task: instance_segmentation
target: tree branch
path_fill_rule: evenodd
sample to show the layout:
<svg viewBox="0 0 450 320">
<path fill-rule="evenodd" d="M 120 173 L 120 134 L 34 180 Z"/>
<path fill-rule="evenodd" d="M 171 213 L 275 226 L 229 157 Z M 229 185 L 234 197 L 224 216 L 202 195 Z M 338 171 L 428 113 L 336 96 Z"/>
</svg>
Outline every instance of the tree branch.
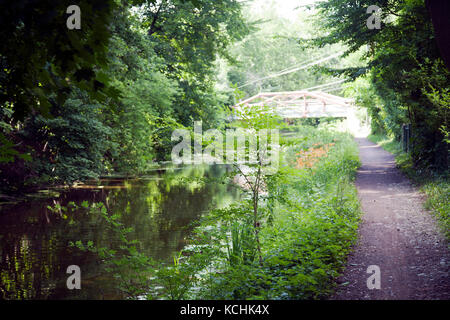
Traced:
<svg viewBox="0 0 450 320">
<path fill-rule="evenodd" d="M 156 25 L 156 23 L 159 17 L 159 15 L 164 4 L 164 1 L 162 1 L 156 12 L 153 15 L 153 19 L 149 29 L 148 34 L 149 36 L 156 32 L 157 31 L 155 27 Z"/>
</svg>

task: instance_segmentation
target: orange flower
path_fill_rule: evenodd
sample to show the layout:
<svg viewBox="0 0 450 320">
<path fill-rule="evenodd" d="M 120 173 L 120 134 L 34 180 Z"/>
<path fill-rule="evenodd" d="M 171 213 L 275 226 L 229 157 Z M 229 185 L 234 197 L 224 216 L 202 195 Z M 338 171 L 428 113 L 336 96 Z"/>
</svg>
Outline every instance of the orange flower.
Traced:
<svg viewBox="0 0 450 320">
<path fill-rule="evenodd" d="M 295 155 L 300 156 L 296 160 L 297 163 L 295 167 L 299 169 L 304 168 L 311 168 L 323 157 L 327 157 L 327 154 L 330 147 L 336 145 L 333 143 L 326 144 L 319 147 L 320 143 L 315 143 L 312 147 L 306 150 L 302 150 Z"/>
</svg>

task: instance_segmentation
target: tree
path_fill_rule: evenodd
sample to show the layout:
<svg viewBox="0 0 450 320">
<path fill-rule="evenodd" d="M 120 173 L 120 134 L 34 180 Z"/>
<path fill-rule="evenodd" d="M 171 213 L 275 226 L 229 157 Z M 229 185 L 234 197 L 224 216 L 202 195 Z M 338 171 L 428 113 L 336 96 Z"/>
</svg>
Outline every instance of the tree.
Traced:
<svg viewBox="0 0 450 320">
<path fill-rule="evenodd" d="M 304 11 L 300 13 L 297 21 L 291 21 L 278 15 L 276 10 L 277 2 L 258 1 L 254 6 L 263 6 L 257 14 L 252 12 L 253 7 L 246 8 L 247 19 L 252 27 L 251 34 L 233 46 L 232 51 L 237 61 L 228 68 L 228 80 L 232 85 L 236 85 L 245 92 L 247 96 L 252 96 L 260 92 L 275 91 L 291 91 L 311 87 L 333 81 L 334 77 L 311 67 L 306 69 L 302 69 L 277 76 L 284 71 L 289 71 L 297 67 L 304 66 L 320 58 L 334 54 L 340 50 L 339 45 L 328 46 L 320 49 L 307 47 L 304 43 L 299 43 L 299 37 L 309 38 L 317 35 L 311 24 L 312 14 Z M 329 61 L 328 65 L 339 63 L 338 58 Z"/>
<path fill-rule="evenodd" d="M 430 12 L 436 36 L 436 40 L 441 51 L 441 55 L 446 64 L 448 70 L 450 71 L 450 45 L 449 47 L 450 39 L 450 19 L 448 19 L 450 12 L 450 2 L 442 0 L 440 1 L 436 1 L 426 0 L 425 2 L 427 7 Z"/>
<path fill-rule="evenodd" d="M 205 126 L 210 127 L 217 125 L 218 106 L 225 102 L 220 100 L 214 88 L 216 76 L 215 62 L 218 57 L 231 58 L 228 52 L 228 46 L 235 41 L 243 38 L 248 32 L 248 28 L 241 14 L 241 4 L 235 0 L 210 1 L 206 0 L 198 0 L 195 4 L 178 0 L 170 1 L 164 0 L 154 4 L 148 4 L 143 7 L 143 25 L 155 46 L 155 51 L 157 55 L 164 58 L 166 67 L 163 72 L 168 78 L 176 80 L 181 91 L 174 103 L 174 112 L 176 121 L 185 126 L 192 126 L 194 120 L 202 120 Z"/>
<path fill-rule="evenodd" d="M 263 261 L 259 233 L 262 217 L 260 207 L 260 203 L 263 193 L 267 191 L 267 176 L 275 173 L 278 168 L 279 161 L 278 129 L 280 126 L 281 118 L 273 114 L 271 108 L 266 106 L 253 106 L 251 107 L 245 107 L 241 110 L 235 110 L 236 114 L 240 120 L 238 125 L 245 130 L 252 136 L 256 137 L 255 142 L 257 146 L 256 150 L 251 150 L 249 141 L 249 145 L 248 163 L 244 165 L 237 163 L 234 166 L 245 180 L 245 184 L 251 196 L 252 218 L 251 218 L 259 263 L 262 266 Z M 261 135 L 262 129 L 270 133 L 270 137 L 264 137 Z M 242 91 L 239 95 L 242 95 Z"/>
<path fill-rule="evenodd" d="M 1 1 L 1 13 L 8 35 L 2 34 L 0 52 L 0 144 L 0 169 L 2 180 L 30 185 L 49 183 L 69 183 L 110 173 L 139 174 L 144 173 L 152 161 L 166 160 L 171 148 L 170 135 L 175 128 L 191 126 L 194 118 L 214 127 L 218 122 L 219 107 L 225 100 L 215 88 L 216 60 L 218 56 L 227 56 L 227 46 L 247 33 L 247 28 L 240 15 L 240 3 L 234 0 L 215 2 L 190 0 L 160 1 L 149 0 L 80 2 L 81 14 L 81 30 L 69 30 L 66 25 L 68 3 L 49 1 L 42 2 L 20 1 L 9 7 Z"/>
<path fill-rule="evenodd" d="M 50 0 L 38 1 L 22 0 L 13 2 L 7 1 L 0 1 L 0 19 L 3 31 L 0 36 L 0 106 L 8 106 L 12 108 L 14 121 L 22 120 L 31 113 L 48 115 L 52 106 L 60 105 L 68 98 L 72 87 L 90 91 L 97 99 L 104 99 L 106 95 L 112 92 L 102 92 L 106 87 L 106 79 L 98 71 L 107 64 L 106 54 L 109 36 L 108 26 L 114 10 L 117 6 L 114 0 L 99 0 L 89 1 L 83 0 L 78 2 L 82 15 L 82 24 L 80 30 L 69 30 L 66 25 L 66 21 L 69 16 L 66 12 L 72 1 L 54 1 Z"/>
<path fill-rule="evenodd" d="M 333 0 L 318 4 L 324 27 L 329 31 L 327 35 L 314 41 L 319 45 L 341 42 L 348 46 L 347 53 L 354 52 L 364 47 L 368 48 L 364 57 L 367 65 L 362 69 L 344 69 L 339 72 L 355 78 L 370 72 L 371 82 L 383 103 L 380 110 L 385 131 L 392 132 L 397 139 L 401 136 L 400 128 L 404 122 L 412 123 L 413 133 L 412 157 L 416 165 L 428 166 L 443 169 L 447 169 L 448 150 L 446 144 L 442 144 L 444 136 L 440 128 L 447 118 L 441 113 L 437 112 L 438 107 L 432 103 L 423 90 L 429 81 L 433 82 L 433 86 L 442 88 L 450 85 L 450 78 L 445 76 L 447 72 L 444 67 L 431 69 L 432 62 L 440 59 L 440 53 L 435 41 L 432 22 L 423 0 L 411 0 L 353 1 L 345 2 Z M 369 16 L 365 10 L 371 5 L 380 6 L 382 23 L 380 29 L 370 29 L 365 25 Z M 437 83 L 432 80 L 436 78 L 436 71 L 440 74 L 437 78 L 444 80 Z"/>
</svg>

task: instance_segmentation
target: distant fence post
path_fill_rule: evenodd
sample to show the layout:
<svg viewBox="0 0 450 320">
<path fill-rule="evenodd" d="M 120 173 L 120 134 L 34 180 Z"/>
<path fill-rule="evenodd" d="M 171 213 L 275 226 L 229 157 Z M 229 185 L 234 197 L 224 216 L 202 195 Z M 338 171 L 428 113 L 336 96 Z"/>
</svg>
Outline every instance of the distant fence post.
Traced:
<svg viewBox="0 0 450 320">
<path fill-rule="evenodd" d="M 410 143 L 411 137 L 411 124 L 403 124 L 402 127 L 402 140 L 403 150 L 406 154 L 407 153 L 411 150 L 411 141 Z"/>
</svg>

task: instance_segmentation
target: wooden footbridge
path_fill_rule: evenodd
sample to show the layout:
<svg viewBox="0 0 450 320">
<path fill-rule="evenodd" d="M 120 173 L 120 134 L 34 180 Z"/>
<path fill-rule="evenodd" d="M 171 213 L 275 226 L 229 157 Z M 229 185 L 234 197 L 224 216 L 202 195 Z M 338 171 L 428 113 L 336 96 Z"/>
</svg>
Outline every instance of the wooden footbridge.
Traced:
<svg viewBox="0 0 450 320">
<path fill-rule="evenodd" d="M 354 100 L 341 97 L 318 91 L 291 91 L 289 92 L 274 92 L 260 93 L 250 98 L 244 100 L 232 107 L 236 110 L 241 110 L 244 108 L 254 106 L 267 106 L 273 108 L 273 112 L 286 119 L 295 118 L 306 118 L 339 117 L 346 118 L 350 117 L 353 112 Z"/>
</svg>

